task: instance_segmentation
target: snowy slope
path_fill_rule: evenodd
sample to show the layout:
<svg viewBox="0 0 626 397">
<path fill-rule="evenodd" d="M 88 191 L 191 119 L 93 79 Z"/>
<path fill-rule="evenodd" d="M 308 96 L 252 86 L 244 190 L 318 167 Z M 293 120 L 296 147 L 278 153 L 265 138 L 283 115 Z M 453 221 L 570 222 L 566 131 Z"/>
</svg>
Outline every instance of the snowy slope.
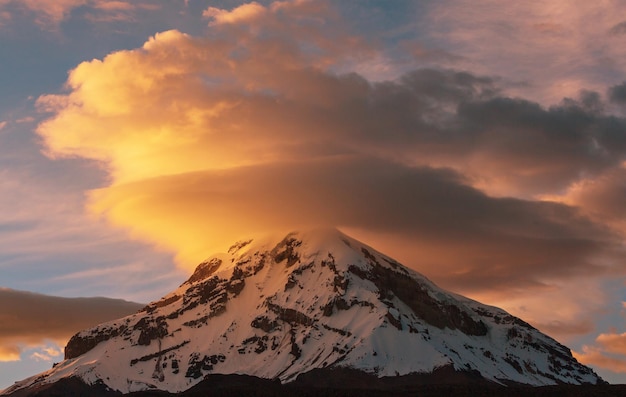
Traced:
<svg viewBox="0 0 626 397">
<path fill-rule="evenodd" d="M 124 392 L 158 389 L 174 392 L 185 390 L 198 383 L 208 374 L 246 374 L 289 382 L 311 369 L 345 367 L 361 370 L 379 377 L 431 372 L 439 367 L 452 366 L 458 371 L 479 371 L 482 377 L 499 383 L 514 382 L 534 385 L 595 383 L 602 382 L 597 375 L 574 359 L 568 349 L 524 322 L 495 307 L 487 306 L 440 289 L 422 275 L 399 264 L 392 259 L 334 229 L 291 233 L 282 240 L 247 240 L 233 245 L 227 253 L 214 256 L 199 265 L 193 275 L 176 290 L 133 315 L 80 332 L 71 339 L 66 348 L 66 359 L 49 371 L 18 383 L 3 392 L 7 395 L 16 390 L 76 375 L 89 384 L 102 382 L 112 389 Z"/>
</svg>

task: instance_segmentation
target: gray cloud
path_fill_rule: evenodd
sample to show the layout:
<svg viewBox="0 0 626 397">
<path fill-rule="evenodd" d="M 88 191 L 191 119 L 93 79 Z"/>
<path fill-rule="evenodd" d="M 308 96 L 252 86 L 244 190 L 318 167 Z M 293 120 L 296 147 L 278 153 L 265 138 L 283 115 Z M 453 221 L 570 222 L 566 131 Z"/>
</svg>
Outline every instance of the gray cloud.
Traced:
<svg viewBox="0 0 626 397">
<path fill-rule="evenodd" d="M 612 102 L 619 104 L 626 104 L 626 82 L 623 83 L 618 85 L 616 85 L 610 88 L 608 94 L 611 101 Z M 625 28 L 626 30 L 626 26 L 625 24 Z"/>
<path fill-rule="evenodd" d="M 459 123 L 461 135 L 474 142 L 473 151 L 484 154 L 504 172 L 510 173 L 510 177 L 530 191 L 557 192 L 578 179 L 581 174 L 596 175 L 603 171 L 620 163 L 626 152 L 626 137 L 623 133 L 626 123 L 623 119 L 603 115 L 588 109 L 580 103 L 572 102 L 545 109 L 535 103 L 520 99 L 494 98 L 487 101 L 464 103 L 459 108 Z"/>
<path fill-rule="evenodd" d="M 53 340 L 59 343 L 63 343 L 75 333 L 81 330 L 94 325 L 131 314 L 141 308 L 141 304 L 116 299 L 102 298 L 66 298 L 50 296 L 3 288 L 0 288 L 0 306 L 2 310 L 0 314 L 0 354 L 0 359 L 10 359 L 22 349 L 27 346 L 33 346 L 45 344 L 46 340 Z"/>
<path fill-rule="evenodd" d="M 626 20 L 615 25 L 609 30 L 609 34 L 614 35 L 621 35 L 626 34 Z"/>
<path fill-rule="evenodd" d="M 583 175 L 597 175 L 621 163 L 626 155 L 626 120 L 605 114 L 600 96 L 594 92 L 583 92 L 578 99 L 567 99 L 560 104 L 547 108 L 528 100 L 502 96 L 495 79 L 450 70 L 420 69 L 409 73 L 394 81 L 371 83 L 355 74 L 341 76 L 307 73 L 300 79 L 317 80 L 315 98 L 323 98 L 325 105 L 301 107 L 301 101 L 312 101 L 311 97 L 297 97 L 291 102 L 262 106 L 264 119 L 279 120 L 282 127 L 290 122 L 278 114 L 288 114 L 302 126 L 295 136 L 312 136 L 339 151 L 355 151 L 383 156 L 405 162 L 447 166 L 460 170 L 471 177 L 492 177 L 498 182 L 506 180 L 510 193 L 541 194 L 560 192 Z M 311 153 L 311 140 L 305 140 L 301 148 L 302 153 Z M 275 123 L 261 126 L 279 132 Z M 253 109 L 261 100 L 257 98 L 256 103 L 250 102 L 246 109 Z"/>
<path fill-rule="evenodd" d="M 610 223 L 617 223 L 626 221 L 626 171 L 623 169 L 616 169 L 605 173 L 599 177 L 590 179 L 580 184 L 571 190 L 570 197 L 573 202 L 600 218 L 605 222 Z"/>
<path fill-rule="evenodd" d="M 371 81 L 356 73 L 337 74 L 377 50 L 340 32 L 314 23 L 298 27 L 299 1 L 287 23 L 267 8 L 237 26 L 237 18 L 216 23 L 215 15 L 227 16 L 229 11 L 212 9 L 214 34 L 198 39 L 173 30 L 156 35 L 139 50 L 117 52 L 102 60 L 83 63 L 70 73 L 67 93 L 40 97 L 38 104 L 53 115 L 37 127 L 50 155 L 91 158 L 106 162 L 112 183 L 91 194 L 91 209 L 137 237 L 178 253 L 178 263 L 190 267 L 219 246 L 226 247 L 243 234 L 323 223 L 371 235 L 373 245 L 431 276 L 447 287 L 467 292 L 522 291 L 529 300 L 532 291 L 559 290 L 564 301 L 565 282 L 624 270 L 619 253 L 621 237 L 602 220 L 575 206 L 537 200 L 548 195 L 560 199 L 572 185 L 620 168 L 626 154 L 625 119 L 607 114 L 600 95 L 590 90 L 550 107 L 527 99 L 506 97 L 500 79 L 462 71 L 420 68 L 391 81 Z M 546 47 L 533 54 L 555 65 L 571 65 L 569 56 L 554 62 L 554 42 L 545 40 L 545 32 L 558 26 L 543 25 L 538 33 Z M 571 310 L 559 322 L 580 316 Z M 326 7 L 313 14 L 326 19 Z M 571 74 L 558 72 L 566 84 Z M 521 38 L 528 24 L 518 25 Z"/>
</svg>

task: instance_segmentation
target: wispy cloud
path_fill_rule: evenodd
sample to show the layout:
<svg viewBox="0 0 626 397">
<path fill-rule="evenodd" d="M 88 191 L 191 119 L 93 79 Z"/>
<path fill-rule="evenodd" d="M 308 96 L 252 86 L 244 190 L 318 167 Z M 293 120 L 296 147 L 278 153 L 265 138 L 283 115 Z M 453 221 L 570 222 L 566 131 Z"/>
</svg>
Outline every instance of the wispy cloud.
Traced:
<svg viewBox="0 0 626 397">
<path fill-rule="evenodd" d="M 120 21 L 122 20 L 127 21 L 133 19 L 133 12 L 138 9 L 143 10 L 155 10 L 160 8 L 159 4 L 119 0 L 0 0 L 0 15 L 7 20 L 13 19 L 15 13 L 31 13 L 38 24 L 47 29 L 54 29 L 63 21 L 71 17 L 73 10 L 82 9 L 86 12 L 88 19 L 101 22 Z"/>
<path fill-rule="evenodd" d="M 63 351 L 55 347 L 49 346 L 42 346 L 39 351 L 36 351 L 30 354 L 29 358 L 36 361 L 44 361 L 49 362 L 53 360 L 58 360 L 63 357 Z"/>
<path fill-rule="evenodd" d="M 20 124 L 27 123 L 31 123 L 35 121 L 35 118 L 31 116 L 27 116 L 27 117 L 20 118 L 15 120 L 15 123 Z"/>
<path fill-rule="evenodd" d="M 624 3 L 618 0 L 608 0 L 600 4 L 561 0 L 548 2 L 532 1 L 504 3 L 496 0 L 448 0 L 434 3 L 428 10 L 428 15 L 421 27 L 425 35 L 440 45 L 464 57 L 464 66 L 478 72 L 503 76 L 510 80 L 531 82 L 527 87 L 513 87 L 510 92 L 514 95 L 527 95 L 531 92 L 539 102 L 545 105 L 559 101 L 564 97 L 575 97 L 581 89 L 603 92 L 606 85 L 623 76 L 620 67 L 626 60 L 626 51 L 619 38 L 623 28 Z"/>
<path fill-rule="evenodd" d="M 94 4 L 94 8 L 105 10 L 131 10 L 136 8 L 135 4 L 125 1 L 99 1 Z"/>
<path fill-rule="evenodd" d="M 609 33 L 613 35 L 621 35 L 626 34 L 626 21 L 622 21 L 610 28 Z"/>
<path fill-rule="evenodd" d="M 58 23 L 68 16 L 72 9 L 87 4 L 89 0 L 23 0 L 19 1 L 13 0 L 0 0 L 0 9 L 4 12 L 9 13 L 8 9 L 15 10 L 29 10 L 36 14 L 39 22 L 43 24 L 54 24 Z"/>
<path fill-rule="evenodd" d="M 51 158 L 82 157 L 103 162 L 112 180 L 109 186 L 90 192 L 90 208 L 139 238 L 176 253 L 179 263 L 188 270 L 213 251 L 223 250 L 243 234 L 329 223 L 352 232 L 450 287 L 513 309 L 518 315 L 527 310 L 534 323 L 567 337 L 593 330 L 592 314 L 610 298 L 602 293 L 601 278 L 608 274 L 624 275 L 622 232 L 592 211 L 594 199 L 566 201 L 568 189 L 589 178 L 598 178 L 620 172 L 626 151 L 625 120 L 605 113 L 603 97 L 590 91 L 548 107 L 529 99 L 508 97 L 498 78 L 455 70 L 417 69 L 387 81 L 372 81 L 354 72 L 337 74 L 346 65 L 369 61 L 381 55 L 376 45 L 346 30 L 329 2 L 293 1 L 264 5 L 253 3 L 227 10 L 214 7 L 206 10 L 212 34 L 198 38 L 174 30 L 157 34 L 138 49 L 112 53 L 103 59 L 82 63 L 69 73 L 68 94 L 40 96 L 38 104 L 52 116 L 37 127 Z M 572 27 L 549 20 L 533 20 L 534 35 L 557 35 Z M 571 292 L 583 279 L 596 295 L 584 303 L 574 298 Z M 562 304 L 559 316 L 545 309 L 545 299 Z M 584 188 L 590 198 L 606 197 L 598 190 Z M 514 290 L 527 301 L 509 298 Z M 553 203 L 536 198 L 554 196 Z M 606 183 L 615 187 L 619 179 Z"/>
<path fill-rule="evenodd" d="M 26 156 L 15 147 L 17 159 L 13 160 L 8 156 L 2 159 L 9 162 L 0 173 L 0 264 L 4 283 L 26 289 L 42 288 L 46 290 L 63 291 L 70 295 L 83 294 L 88 290 L 111 296 L 125 296 L 145 300 L 153 299 L 178 284 L 183 274 L 174 270 L 169 255 L 154 252 L 149 246 L 132 244 L 124 234 L 110 228 L 105 221 L 85 214 L 83 190 L 86 186 L 80 181 L 94 175 L 81 175 L 85 170 L 64 170 L 67 181 L 54 176 L 29 174 L 28 170 L 33 166 L 32 162 L 18 168 L 21 163 L 12 164 Z M 102 268 L 109 269 L 109 274 L 101 273 L 100 277 L 86 278 L 80 283 L 71 283 L 60 278 L 72 274 L 95 271 Z"/>
<path fill-rule="evenodd" d="M 237 7 L 231 11 L 214 7 L 209 7 L 203 12 L 203 16 L 210 19 L 212 25 L 228 24 L 232 24 L 244 22 L 250 22 L 253 20 L 261 17 L 268 12 L 267 8 L 256 2 L 251 2 Z"/>
<path fill-rule="evenodd" d="M 623 4 L 611 1 L 595 4 L 450 0 L 438 2 L 401 2 L 408 25 L 390 27 L 383 33 L 365 17 L 363 31 L 354 30 L 360 17 L 382 13 L 382 8 L 363 11 L 352 2 L 298 1 L 261 2 L 195 5 L 187 10 L 207 34 L 200 38 L 174 30 L 158 33 L 139 48 L 115 52 L 73 68 L 62 93 L 40 96 L 37 103 L 47 119 L 38 125 L 39 138 L 28 135 L 28 128 L 40 119 L 3 118 L 1 144 L 8 149 L 0 159 L 0 265 L 3 275 L 21 272 L 31 279 L 20 287 L 50 287 L 69 295 L 83 294 L 87 288 L 142 299 L 175 283 L 205 256 L 227 247 L 242 234 L 331 223 L 391 254 L 449 288 L 501 305 L 562 339 L 596 332 L 598 315 L 616 297 L 603 288 L 604 279 L 624 277 L 623 242 L 626 229 L 624 190 L 626 153 L 623 74 Z M 93 0 L 0 0 L 0 20 L 11 24 L 27 18 L 52 31 L 75 17 L 99 22 L 136 21 L 167 3 Z M 172 270 L 169 256 L 129 242 L 128 235 L 175 254 L 185 270 Z M 586 353 L 622 359 L 616 351 L 598 342 Z M 41 160 L 37 148 L 16 147 L 15 141 L 40 141 L 50 159 Z M 16 343 L 0 346 L 4 357 L 20 357 Z M 84 215 L 85 195 L 94 218 Z M 36 349 L 39 360 L 50 354 Z"/>
</svg>

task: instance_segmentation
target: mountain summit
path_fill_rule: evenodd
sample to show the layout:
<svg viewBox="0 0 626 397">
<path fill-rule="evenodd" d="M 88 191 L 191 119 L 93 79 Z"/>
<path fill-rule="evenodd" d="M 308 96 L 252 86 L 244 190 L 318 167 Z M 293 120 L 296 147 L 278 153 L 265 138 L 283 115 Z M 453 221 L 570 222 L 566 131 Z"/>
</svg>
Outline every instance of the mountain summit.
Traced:
<svg viewBox="0 0 626 397">
<path fill-rule="evenodd" d="M 313 374 L 322 374 L 326 382 L 334 374 L 358 373 L 377 378 L 420 379 L 437 376 L 450 379 L 475 379 L 502 384 L 550 385 L 555 384 L 597 384 L 603 382 L 592 370 L 576 361 L 567 348 L 523 321 L 502 310 L 442 290 L 422 275 L 336 230 L 332 229 L 290 233 L 280 241 L 239 241 L 224 254 L 215 255 L 199 265 L 189 279 L 173 292 L 150 304 L 135 314 L 82 331 L 72 337 L 65 349 L 65 360 L 46 372 L 17 383 L 3 393 L 15 395 L 69 378 L 77 378 L 86 384 L 124 393 L 154 389 L 177 392 L 189 389 L 211 374 L 244 374 L 283 382 L 304 381 Z"/>
</svg>

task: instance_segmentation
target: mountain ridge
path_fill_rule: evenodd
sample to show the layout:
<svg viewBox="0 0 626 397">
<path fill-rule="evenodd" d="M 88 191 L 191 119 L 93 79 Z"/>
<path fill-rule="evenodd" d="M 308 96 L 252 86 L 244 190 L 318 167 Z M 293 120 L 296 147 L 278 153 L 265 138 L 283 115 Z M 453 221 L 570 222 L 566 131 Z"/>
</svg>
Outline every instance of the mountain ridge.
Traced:
<svg viewBox="0 0 626 397">
<path fill-rule="evenodd" d="M 526 384 L 536 386 L 556 384 L 598 384 L 604 382 L 593 371 L 577 362 L 566 347 L 507 312 L 440 289 L 424 276 L 335 229 L 316 229 L 310 231 L 292 232 L 280 240 L 243 240 L 232 245 L 227 253 L 215 255 L 198 265 L 194 272 L 178 289 L 145 307 L 138 313 L 79 332 L 67 343 L 65 361 L 37 377 L 29 378 L 5 390 L 5 394 L 74 376 L 89 384 L 103 383 L 111 389 L 126 393 L 144 390 L 184 391 L 201 382 L 204 377 L 214 374 L 244 374 L 290 384 L 305 374 L 326 369 L 351 369 L 380 378 L 390 378 L 416 374 L 432 374 L 445 367 L 464 374 L 477 374 L 481 380 L 498 384 Z"/>
</svg>

